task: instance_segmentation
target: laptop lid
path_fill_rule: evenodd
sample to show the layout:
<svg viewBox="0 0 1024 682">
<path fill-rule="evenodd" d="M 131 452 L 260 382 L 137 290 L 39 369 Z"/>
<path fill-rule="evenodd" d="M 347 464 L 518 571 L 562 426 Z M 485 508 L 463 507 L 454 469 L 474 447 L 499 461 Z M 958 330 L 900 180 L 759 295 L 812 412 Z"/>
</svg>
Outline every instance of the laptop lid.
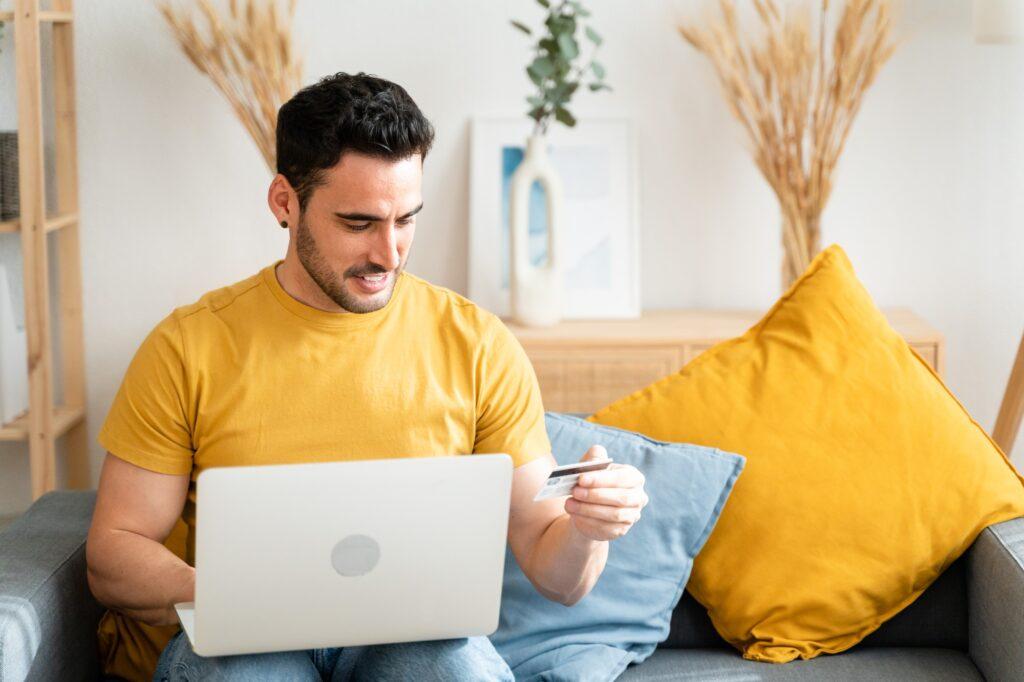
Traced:
<svg viewBox="0 0 1024 682">
<path fill-rule="evenodd" d="M 454 638 L 492 634 L 498 625 L 513 466 L 509 455 L 494 454 L 204 469 L 197 479 L 196 572 L 195 608 L 189 634 L 195 653 L 206 656 Z"/>
</svg>

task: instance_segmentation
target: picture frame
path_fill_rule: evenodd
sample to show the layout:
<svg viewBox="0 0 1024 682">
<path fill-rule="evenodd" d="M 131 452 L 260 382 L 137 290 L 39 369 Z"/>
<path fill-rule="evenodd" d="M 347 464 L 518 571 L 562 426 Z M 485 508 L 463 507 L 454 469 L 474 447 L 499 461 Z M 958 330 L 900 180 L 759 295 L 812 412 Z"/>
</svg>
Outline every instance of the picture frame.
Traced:
<svg viewBox="0 0 1024 682">
<path fill-rule="evenodd" d="M 563 188 L 563 223 L 561 251 L 563 274 L 563 319 L 637 318 L 641 313 L 639 282 L 639 215 L 637 197 L 637 164 L 633 128 L 628 118 L 580 119 L 575 127 L 553 126 L 548 133 L 549 155 L 560 176 Z M 471 133 L 469 259 L 469 298 L 500 317 L 510 316 L 508 196 L 511 176 L 521 157 L 534 122 L 525 118 L 473 118 Z M 530 230 L 530 261 L 541 262 L 546 258 L 546 224 L 537 234 L 532 223 Z M 532 199 L 544 201 L 543 192 L 535 184 Z M 543 214 L 543 206 L 531 205 L 531 213 Z"/>
</svg>

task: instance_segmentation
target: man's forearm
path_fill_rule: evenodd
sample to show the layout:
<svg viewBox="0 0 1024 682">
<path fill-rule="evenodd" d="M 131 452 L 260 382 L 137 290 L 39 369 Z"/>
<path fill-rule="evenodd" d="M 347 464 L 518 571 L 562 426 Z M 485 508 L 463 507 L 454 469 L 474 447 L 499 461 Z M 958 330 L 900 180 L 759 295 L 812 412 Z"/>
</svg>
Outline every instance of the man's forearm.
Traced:
<svg viewBox="0 0 1024 682">
<path fill-rule="evenodd" d="M 568 605 L 576 603 L 590 591 L 603 571 L 608 553 L 608 542 L 591 540 L 577 531 L 569 514 L 562 514 L 551 523 L 535 545 L 524 571 L 539 592 L 549 599 Z"/>
<path fill-rule="evenodd" d="M 120 611 L 136 619 L 151 625 L 166 625 L 178 622 L 172 604 L 194 600 L 195 570 L 160 543 L 136 533 L 125 531 L 109 531 L 101 537 L 90 538 L 87 554 L 89 586 L 97 600 L 109 608 Z"/>
</svg>

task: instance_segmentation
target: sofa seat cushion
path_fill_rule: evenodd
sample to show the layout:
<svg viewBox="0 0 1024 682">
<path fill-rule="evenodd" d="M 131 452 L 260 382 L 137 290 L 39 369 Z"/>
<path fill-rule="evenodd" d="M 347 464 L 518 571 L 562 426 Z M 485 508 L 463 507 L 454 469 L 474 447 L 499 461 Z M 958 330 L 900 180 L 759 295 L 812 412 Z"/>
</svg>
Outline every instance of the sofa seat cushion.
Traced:
<svg viewBox="0 0 1024 682">
<path fill-rule="evenodd" d="M 708 682 L 722 680 L 750 682 L 764 680 L 807 680 L 817 682 L 860 680 L 897 680 L 901 682 L 961 682 L 984 679 L 967 654 L 954 649 L 911 647 L 862 647 L 831 655 L 779 664 L 747 660 L 731 649 L 659 649 L 641 665 L 628 667 L 618 679 L 622 682 L 693 680 Z"/>
</svg>

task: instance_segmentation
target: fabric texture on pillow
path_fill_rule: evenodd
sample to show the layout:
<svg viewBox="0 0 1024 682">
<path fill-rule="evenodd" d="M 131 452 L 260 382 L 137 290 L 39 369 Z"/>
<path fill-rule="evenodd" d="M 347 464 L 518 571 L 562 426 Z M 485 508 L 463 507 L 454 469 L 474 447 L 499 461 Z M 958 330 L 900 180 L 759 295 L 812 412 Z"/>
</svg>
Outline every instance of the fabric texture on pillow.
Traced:
<svg viewBox="0 0 1024 682">
<path fill-rule="evenodd" d="M 695 563 L 687 589 L 707 609 L 715 629 L 748 659 L 779 663 L 847 650 L 916 599 L 969 546 L 986 526 L 1024 515 L 1024 479 L 922 358 L 894 331 L 857 278 L 845 253 L 835 244 L 817 256 L 807 270 L 757 324 L 740 337 L 718 344 L 679 370 L 591 415 L 590 421 L 636 431 L 661 440 L 690 442 L 743 453 L 747 464 L 714 531 Z"/>
<path fill-rule="evenodd" d="M 550 412 L 546 414 L 547 432 L 557 464 L 576 463 L 593 444 L 603 445 L 614 462 L 633 465 L 645 475 L 645 487 L 650 499 L 639 520 L 626 535 L 610 542 L 606 567 L 591 592 L 570 608 L 542 597 L 521 571 L 511 551 L 507 549 L 499 628 L 490 639 L 511 667 L 517 680 L 614 680 L 630 662 L 645 660 L 668 635 L 671 615 L 686 584 L 694 556 L 702 549 L 743 467 L 744 457 L 716 449 L 676 443 L 664 443 L 619 429 L 599 426 L 578 418 Z"/>
</svg>

